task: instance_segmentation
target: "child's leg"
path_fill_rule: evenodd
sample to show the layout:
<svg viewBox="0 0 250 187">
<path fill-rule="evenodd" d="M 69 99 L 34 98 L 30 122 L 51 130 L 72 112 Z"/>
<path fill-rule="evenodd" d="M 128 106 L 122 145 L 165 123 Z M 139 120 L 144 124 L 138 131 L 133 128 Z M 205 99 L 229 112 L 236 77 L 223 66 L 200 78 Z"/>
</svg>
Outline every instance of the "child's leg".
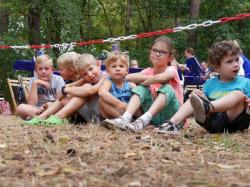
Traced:
<svg viewBox="0 0 250 187">
<path fill-rule="evenodd" d="M 166 100 L 166 95 L 161 93 L 160 93 L 155 100 L 151 106 L 148 111 L 152 116 L 154 116 L 162 110 L 165 106 L 167 99 Z"/>
<path fill-rule="evenodd" d="M 127 112 L 131 114 L 133 116 L 139 108 L 140 108 L 141 104 L 140 96 L 136 94 L 133 94 L 132 97 L 131 97 L 126 110 L 125 112 Z"/>
<path fill-rule="evenodd" d="M 170 120 L 172 123 L 179 124 L 183 122 L 193 114 L 193 109 L 190 102 L 190 99 L 188 99 L 180 108 L 172 117 Z"/>
<path fill-rule="evenodd" d="M 210 133 L 222 133 L 226 131 L 230 132 L 234 132 L 248 128 L 249 124 L 248 118 L 245 109 L 246 109 L 245 102 L 245 95 L 240 91 L 232 91 L 227 95 L 219 99 L 210 102 L 205 100 L 193 93 L 190 97 L 190 101 L 194 109 L 194 116 L 197 122 Z"/>
<path fill-rule="evenodd" d="M 240 91 L 235 91 L 231 92 L 227 95 L 217 100 L 212 101 L 211 103 L 213 107 L 210 107 L 210 111 L 211 113 L 216 112 L 227 112 L 227 113 L 229 120 L 229 121 L 233 121 L 245 108 L 245 98 L 244 94 Z"/>
<path fill-rule="evenodd" d="M 107 103 L 101 99 L 99 99 L 99 108 L 101 116 L 106 119 L 111 118 L 116 118 L 121 116 L 124 112 L 125 111 L 120 111 L 116 110 L 113 106 Z"/>
<path fill-rule="evenodd" d="M 125 125 L 130 123 L 132 119 L 132 116 L 137 112 L 140 107 L 141 103 L 141 99 L 140 96 L 143 97 L 143 95 L 150 95 L 148 89 L 142 86 L 137 86 L 137 87 L 133 89 L 134 94 L 132 96 L 129 101 L 128 106 L 125 112 L 119 118 L 111 119 L 107 119 L 103 121 L 101 123 L 105 128 L 112 129 L 115 127 L 122 129 L 125 129 Z M 147 92 L 148 94 L 145 93 Z"/>
<path fill-rule="evenodd" d="M 60 110 L 63 106 L 63 105 L 60 101 L 56 100 L 53 104 L 52 102 L 45 111 L 39 115 L 39 118 L 44 119 L 48 118 L 50 115 L 54 114 Z"/>
<path fill-rule="evenodd" d="M 35 106 L 34 106 L 27 104 L 22 104 L 18 105 L 17 109 L 17 113 L 22 119 L 26 119 L 28 117 L 32 117 L 40 113 L 41 111 L 41 109 Z"/>
<path fill-rule="evenodd" d="M 54 115 L 62 119 L 70 116 L 82 107 L 85 103 L 85 98 L 78 97 L 75 97 L 71 98 L 69 102 L 59 111 Z"/>
</svg>

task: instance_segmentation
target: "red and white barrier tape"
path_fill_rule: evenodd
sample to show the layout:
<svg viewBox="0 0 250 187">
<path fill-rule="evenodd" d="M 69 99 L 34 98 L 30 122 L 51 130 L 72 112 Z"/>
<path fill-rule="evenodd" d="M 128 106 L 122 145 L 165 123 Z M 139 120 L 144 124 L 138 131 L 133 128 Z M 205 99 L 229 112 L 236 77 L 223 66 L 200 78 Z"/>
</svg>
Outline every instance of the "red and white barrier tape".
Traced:
<svg viewBox="0 0 250 187">
<path fill-rule="evenodd" d="M 47 49 L 49 48 L 72 49 L 76 46 L 82 46 L 95 44 L 110 43 L 127 40 L 131 40 L 135 39 L 146 38 L 158 35 L 162 35 L 172 33 L 174 33 L 186 30 L 191 30 L 195 29 L 199 27 L 207 27 L 216 24 L 220 23 L 222 24 L 227 22 L 239 20 L 244 19 L 250 17 L 250 13 L 243 13 L 245 14 L 240 14 L 233 17 L 227 17 L 221 18 L 216 21 L 209 20 L 201 23 L 189 24 L 191 25 L 177 27 L 172 29 L 165 29 L 163 30 L 144 33 L 133 35 L 126 36 L 122 36 L 115 38 L 102 39 L 85 41 L 81 42 L 76 42 L 57 44 L 50 44 L 30 45 L 16 46 L 0 45 L 0 49 Z"/>
</svg>

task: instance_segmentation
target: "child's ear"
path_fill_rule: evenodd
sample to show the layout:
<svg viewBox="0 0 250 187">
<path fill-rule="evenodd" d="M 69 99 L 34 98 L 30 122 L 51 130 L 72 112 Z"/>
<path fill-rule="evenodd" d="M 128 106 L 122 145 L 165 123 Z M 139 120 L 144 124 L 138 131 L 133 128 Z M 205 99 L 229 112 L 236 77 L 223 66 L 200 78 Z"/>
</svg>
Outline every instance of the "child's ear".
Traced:
<svg viewBox="0 0 250 187">
<path fill-rule="evenodd" d="M 217 72 L 218 72 L 218 70 L 220 66 L 218 65 L 212 65 L 212 69 Z"/>
<path fill-rule="evenodd" d="M 172 54 L 170 54 L 170 61 L 173 61 L 174 59 L 174 55 Z"/>
<path fill-rule="evenodd" d="M 70 67 L 69 70 L 71 73 L 76 73 L 76 71 L 74 67 Z"/>
</svg>

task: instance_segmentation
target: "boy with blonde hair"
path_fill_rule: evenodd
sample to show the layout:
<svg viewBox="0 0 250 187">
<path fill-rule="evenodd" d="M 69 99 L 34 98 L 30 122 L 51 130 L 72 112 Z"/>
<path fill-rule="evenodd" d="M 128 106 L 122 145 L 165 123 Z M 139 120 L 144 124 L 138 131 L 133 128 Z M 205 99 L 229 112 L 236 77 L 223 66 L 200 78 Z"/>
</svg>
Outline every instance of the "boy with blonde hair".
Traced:
<svg viewBox="0 0 250 187">
<path fill-rule="evenodd" d="M 125 78 L 128 73 L 129 64 L 128 59 L 125 54 L 123 54 L 119 52 L 112 52 L 108 57 L 106 60 L 106 70 L 109 74 L 111 76 L 107 78 L 104 82 L 99 91 L 99 106 L 101 117 L 105 118 L 113 118 L 120 117 L 125 111 L 128 103 L 132 94 L 131 90 L 136 86 L 134 83 L 129 82 L 125 80 Z"/>
<path fill-rule="evenodd" d="M 75 63 L 77 59 L 77 58 L 81 55 L 75 52 L 67 52 L 63 54 L 57 59 L 57 64 L 60 74 L 66 82 L 66 83 L 70 83 L 79 80 L 79 75 L 76 70 L 75 67 Z"/>
<path fill-rule="evenodd" d="M 20 104 L 17 109 L 17 112 L 20 117 L 24 119 L 27 119 L 39 114 L 43 111 L 43 105 L 44 105 L 48 102 L 54 102 L 57 98 L 58 97 L 61 90 L 65 83 L 61 77 L 53 74 L 53 62 L 52 58 L 47 55 L 42 55 L 38 57 L 37 56 L 35 63 L 35 71 L 37 75 L 37 76 L 31 79 L 29 85 L 30 90 L 29 91 L 28 100 L 28 104 Z"/>
<path fill-rule="evenodd" d="M 71 83 L 71 84 L 67 84 L 67 86 L 71 86 L 69 85 L 74 84 L 70 82 L 74 82 L 80 80 L 79 75 L 75 69 L 75 62 L 80 55 L 81 54 L 79 54 L 75 52 L 67 52 L 63 54 L 57 59 L 57 65 L 61 76 L 64 80 L 67 83 Z M 71 97 L 69 95 L 62 100 L 61 101 L 57 100 L 46 107 L 46 110 L 42 112 L 39 116 L 34 116 L 31 120 L 25 121 L 22 123 L 25 125 L 36 125 L 40 123 L 42 119 L 45 119 L 46 117 L 47 116 L 57 112 L 58 111 L 68 102 Z"/>
<path fill-rule="evenodd" d="M 99 119 L 98 98 L 98 91 L 106 77 L 106 74 L 102 72 L 100 66 L 97 62 L 93 55 L 89 54 L 81 54 L 76 61 L 75 67 L 80 76 L 84 83 L 80 86 L 70 86 L 62 87 L 61 92 L 60 100 L 66 96 L 71 95 L 72 97 L 66 105 L 61 108 L 53 115 L 55 113 L 47 113 L 42 116 L 44 120 L 40 119 L 36 124 L 57 125 L 61 125 L 67 122 L 66 118 L 78 111 L 88 123 L 93 117 Z M 46 118 L 49 116 L 48 120 Z"/>
</svg>

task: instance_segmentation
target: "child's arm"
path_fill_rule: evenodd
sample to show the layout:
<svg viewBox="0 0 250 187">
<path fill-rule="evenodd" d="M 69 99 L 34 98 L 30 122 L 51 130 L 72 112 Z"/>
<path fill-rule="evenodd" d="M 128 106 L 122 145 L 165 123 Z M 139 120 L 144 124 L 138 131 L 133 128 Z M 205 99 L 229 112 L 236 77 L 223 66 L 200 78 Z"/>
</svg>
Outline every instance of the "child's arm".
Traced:
<svg viewBox="0 0 250 187">
<path fill-rule="evenodd" d="M 133 73 L 129 74 L 124 78 L 128 81 L 133 82 L 137 84 L 141 83 L 153 76 L 147 75 L 145 75 L 140 72 L 138 73 Z"/>
<path fill-rule="evenodd" d="M 107 79 L 106 79 L 104 83 L 101 87 L 98 93 L 99 93 L 100 99 L 102 99 L 102 100 L 110 105 L 111 105 L 115 108 L 122 109 L 126 109 L 127 105 L 127 104 L 121 101 L 112 95 L 109 91 L 112 85 L 111 81 Z"/>
<path fill-rule="evenodd" d="M 65 94 L 70 94 L 74 96 L 81 97 L 88 97 L 98 93 L 98 91 L 106 78 L 105 76 L 103 77 L 99 80 L 99 82 L 94 85 L 92 85 L 88 83 L 86 83 L 81 86 L 75 87 L 76 86 L 72 87 L 65 87 L 64 90 Z"/>
<path fill-rule="evenodd" d="M 37 90 L 38 84 L 45 86 L 47 88 L 51 87 L 50 86 L 48 82 L 38 79 L 37 79 L 33 81 L 31 87 L 31 88 L 28 95 L 28 104 L 32 105 L 36 105 L 38 102 L 38 95 Z"/>
<path fill-rule="evenodd" d="M 165 72 L 158 74 L 157 74 L 153 76 L 148 77 L 148 79 L 147 79 L 140 84 L 146 86 L 153 84 L 160 83 L 164 84 L 168 82 L 166 81 L 173 79 L 175 74 L 175 70 L 169 68 L 169 70 L 168 68 Z"/>
<path fill-rule="evenodd" d="M 67 87 L 80 86 L 81 86 L 85 83 L 84 78 L 83 80 L 82 78 L 78 80 L 71 83 L 64 85 Z"/>
</svg>

